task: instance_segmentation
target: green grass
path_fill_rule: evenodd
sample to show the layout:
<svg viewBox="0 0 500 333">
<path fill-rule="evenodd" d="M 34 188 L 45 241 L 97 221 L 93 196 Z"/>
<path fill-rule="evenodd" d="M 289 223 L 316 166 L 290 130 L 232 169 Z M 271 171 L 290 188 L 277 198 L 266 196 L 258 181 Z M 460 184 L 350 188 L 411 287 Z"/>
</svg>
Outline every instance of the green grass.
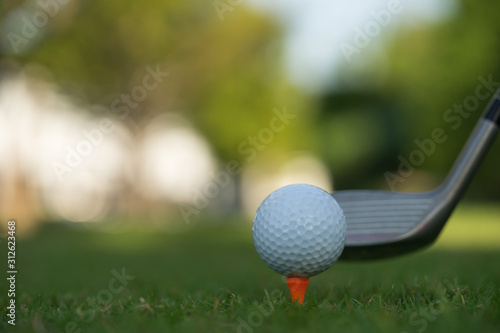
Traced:
<svg viewBox="0 0 500 333">
<path fill-rule="evenodd" d="M 18 241 L 17 321 L 16 332 L 309 332 L 498 332 L 500 328 L 500 209 L 489 206 L 463 206 L 454 216 L 435 245 L 429 249 L 395 259 L 374 262 L 336 263 L 331 269 L 311 279 L 303 307 L 290 302 L 284 278 L 267 268 L 255 252 L 251 239 L 251 224 L 234 222 L 226 225 L 200 224 L 187 232 L 172 234 L 133 229 L 113 234 L 58 224 L 48 224 L 35 237 Z M 1 309 L 0 332 L 10 331 L 5 319 L 6 289 L 2 281 L 0 299 Z M 113 270 L 122 271 L 135 277 L 121 290 L 121 284 L 114 280 Z M 1 241 L 0 268 L 5 272 L 5 242 Z"/>
</svg>

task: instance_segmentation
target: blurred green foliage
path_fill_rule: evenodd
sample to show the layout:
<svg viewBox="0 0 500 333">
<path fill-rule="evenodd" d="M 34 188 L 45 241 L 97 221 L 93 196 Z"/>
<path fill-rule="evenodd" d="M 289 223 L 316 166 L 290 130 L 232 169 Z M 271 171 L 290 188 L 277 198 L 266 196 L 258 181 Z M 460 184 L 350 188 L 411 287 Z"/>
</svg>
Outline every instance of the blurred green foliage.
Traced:
<svg viewBox="0 0 500 333">
<path fill-rule="evenodd" d="M 387 187 L 384 172 L 397 170 L 400 156 L 406 157 L 416 148 L 414 140 L 428 138 L 434 128 L 446 128 L 447 141 L 440 145 L 418 170 L 423 172 L 427 181 L 414 176 L 412 183 L 420 190 L 433 186 L 441 180 L 449 169 L 479 116 L 480 111 L 473 113 L 457 130 L 451 130 L 442 118 L 445 111 L 475 92 L 479 76 L 487 77 L 491 74 L 495 81 L 500 81 L 500 63 L 497 59 L 500 49 L 500 21 L 497 16 L 500 9 L 500 3 L 490 0 L 479 3 L 471 0 L 458 0 L 458 10 L 444 20 L 411 25 L 402 24 L 392 37 L 383 39 L 385 55 L 363 50 L 361 63 L 344 66 L 337 74 L 341 83 L 332 90 L 319 95 L 309 95 L 289 83 L 283 64 L 283 49 L 284 31 L 270 18 L 242 4 L 225 13 L 222 20 L 211 2 L 201 0 L 132 2 L 117 1 L 91 2 L 74 0 L 65 5 L 50 21 L 44 32 L 44 39 L 23 55 L 2 55 L 0 60 L 39 64 L 48 68 L 61 89 L 86 105 L 96 104 L 106 106 L 94 112 L 109 112 L 111 103 L 122 94 L 141 84 L 147 66 L 158 66 L 171 74 L 160 87 L 148 93 L 147 97 L 129 116 L 137 122 L 143 122 L 162 112 L 178 112 L 186 116 L 211 142 L 219 158 L 225 161 L 233 159 L 244 162 L 246 157 L 237 146 L 269 125 L 274 109 L 286 108 L 298 117 L 266 147 L 265 156 L 276 158 L 298 150 L 314 151 L 321 156 L 335 175 L 336 188 Z M 477 198 L 500 198 L 500 179 L 496 176 L 500 158 L 492 152 L 487 158 L 469 194 Z M 36 10 L 36 4 L 7 2 L 2 9 L 6 13 L 22 6 Z M 498 153 L 498 142 L 492 149 Z"/>
</svg>

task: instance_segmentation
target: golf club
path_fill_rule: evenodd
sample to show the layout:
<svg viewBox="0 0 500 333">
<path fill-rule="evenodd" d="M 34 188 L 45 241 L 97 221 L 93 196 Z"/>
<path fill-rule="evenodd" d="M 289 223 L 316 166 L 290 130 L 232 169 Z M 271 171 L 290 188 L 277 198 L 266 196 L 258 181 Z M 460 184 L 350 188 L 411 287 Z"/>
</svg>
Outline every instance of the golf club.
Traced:
<svg viewBox="0 0 500 333">
<path fill-rule="evenodd" d="M 446 179 L 442 184 L 432 191 L 421 193 L 410 193 L 370 190 L 355 190 L 337 191 L 331 194 L 338 202 L 344 212 L 347 224 L 346 245 L 339 260 L 368 260 L 392 257 L 407 253 L 428 246 L 436 239 L 467 187 L 495 139 L 500 125 L 500 89 L 498 89 L 491 100 Z"/>
</svg>

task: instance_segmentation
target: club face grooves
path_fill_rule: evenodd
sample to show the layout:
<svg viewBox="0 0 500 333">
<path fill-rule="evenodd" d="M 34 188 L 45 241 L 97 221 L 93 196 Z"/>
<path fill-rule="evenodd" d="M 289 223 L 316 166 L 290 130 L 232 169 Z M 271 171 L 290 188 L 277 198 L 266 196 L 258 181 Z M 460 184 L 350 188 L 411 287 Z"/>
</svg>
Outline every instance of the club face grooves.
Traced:
<svg viewBox="0 0 500 333">
<path fill-rule="evenodd" d="M 336 199 L 343 210 L 347 221 L 346 246 L 339 260 L 367 260 L 384 258 L 402 254 L 424 247 L 433 241 L 446 220 L 433 221 L 432 218 L 442 218 L 438 209 L 443 203 L 445 199 L 439 191 L 435 191 L 414 194 L 383 191 L 343 191 L 335 192 L 331 195 Z M 436 233 L 434 227 L 440 228 Z"/>
<path fill-rule="evenodd" d="M 418 196 L 401 194 L 395 195 L 389 192 L 384 199 L 384 192 L 373 194 L 370 199 L 369 192 L 360 191 L 358 195 L 355 193 L 347 194 L 349 200 L 342 200 L 346 193 L 340 192 L 336 195 L 333 195 L 343 209 L 346 218 L 349 222 L 347 225 L 347 245 L 365 245 L 393 240 L 413 230 L 425 219 L 429 212 L 435 204 L 433 199 L 425 195 Z M 358 200 L 354 199 L 357 196 Z"/>
</svg>

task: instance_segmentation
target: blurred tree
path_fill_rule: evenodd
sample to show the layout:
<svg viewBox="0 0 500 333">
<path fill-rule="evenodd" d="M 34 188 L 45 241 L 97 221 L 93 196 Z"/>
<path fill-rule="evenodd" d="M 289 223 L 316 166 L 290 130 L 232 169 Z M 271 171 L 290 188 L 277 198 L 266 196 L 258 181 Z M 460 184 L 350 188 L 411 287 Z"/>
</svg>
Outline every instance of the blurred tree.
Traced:
<svg viewBox="0 0 500 333">
<path fill-rule="evenodd" d="M 400 139 L 405 136 L 405 132 L 399 125 L 399 115 L 392 100 L 376 93 L 352 91 L 354 92 L 338 92 L 324 96 L 321 106 L 323 112 L 318 118 L 317 128 L 321 139 L 318 146 L 319 151 L 336 176 L 335 183 L 335 188 L 340 189 L 375 187 L 380 187 L 378 178 L 387 170 L 387 161 L 398 152 Z"/>
<path fill-rule="evenodd" d="M 308 101 L 287 82 L 281 62 L 282 33 L 273 22 L 241 5 L 221 17 L 211 2 L 196 0 L 178 2 L 153 0 L 148 2 L 111 0 L 103 2 L 73 1 L 61 6 L 44 29 L 44 39 L 25 54 L 4 56 L 4 59 L 14 59 L 19 62 L 40 64 L 48 69 L 65 92 L 72 95 L 83 104 L 97 104 L 106 106 L 93 112 L 115 112 L 124 118 L 129 125 L 142 122 L 159 113 L 172 111 L 184 114 L 200 129 L 213 144 L 220 158 L 244 161 L 245 157 L 238 150 L 239 144 L 269 125 L 274 108 L 281 109 L 287 104 L 289 112 L 300 116 L 300 120 L 292 122 L 266 149 L 275 152 L 304 148 L 311 132 L 309 126 L 312 113 L 304 112 Z M 144 77 L 153 71 L 160 73 L 162 81 L 158 88 L 147 91 L 147 97 L 132 107 L 122 99 L 123 94 L 131 94 L 134 88 L 143 85 Z M 30 3 L 23 5 L 33 12 L 43 10 Z"/>
<path fill-rule="evenodd" d="M 344 84 L 341 89 L 355 92 L 357 98 L 350 98 L 354 114 L 350 118 L 363 117 L 356 130 L 357 145 L 372 147 L 364 150 L 354 147 L 351 151 L 358 151 L 359 155 L 346 158 L 340 177 L 355 182 L 347 169 L 357 166 L 367 167 L 366 172 L 358 173 L 357 184 L 384 180 L 384 171 L 397 171 L 400 153 L 406 159 L 416 147 L 415 140 L 429 139 L 434 128 L 443 128 L 448 138 L 445 142 L 437 145 L 435 153 L 431 154 L 418 169 L 427 171 L 437 184 L 446 175 L 485 106 L 487 101 L 481 101 L 476 111 L 471 113 L 469 118 L 465 118 L 455 130 L 445 118 L 445 113 L 456 104 L 462 104 L 465 98 L 475 94 L 476 87 L 481 83 L 479 77 L 487 78 L 490 74 L 495 82 L 500 82 L 500 63 L 497 58 L 500 51 L 500 21 L 496 15 L 500 10 L 500 3 L 493 0 L 479 3 L 471 0 L 458 0 L 458 10 L 445 20 L 437 23 L 422 22 L 419 26 L 402 26 L 393 37 L 388 40 L 386 54 L 381 57 L 367 51 L 362 54 L 363 71 L 352 65 L 343 71 Z M 500 198 L 498 170 L 500 155 L 493 153 L 488 156 L 469 193 L 476 198 Z M 341 103 L 344 93 L 333 92 L 324 98 L 322 120 L 334 113 L 336 121 L 345 121 L 343 113 L 349 108 Z M 493 148 L 493 152 L 500 150 L 500 141 Z M 384 144 L 383 152 L 373 146 L 376 145 Z M 374 103 L 362 103 L 358 100 L 368 100 Z M 383 122 L 377 125 L 373 121 Z"/>
</svg>

